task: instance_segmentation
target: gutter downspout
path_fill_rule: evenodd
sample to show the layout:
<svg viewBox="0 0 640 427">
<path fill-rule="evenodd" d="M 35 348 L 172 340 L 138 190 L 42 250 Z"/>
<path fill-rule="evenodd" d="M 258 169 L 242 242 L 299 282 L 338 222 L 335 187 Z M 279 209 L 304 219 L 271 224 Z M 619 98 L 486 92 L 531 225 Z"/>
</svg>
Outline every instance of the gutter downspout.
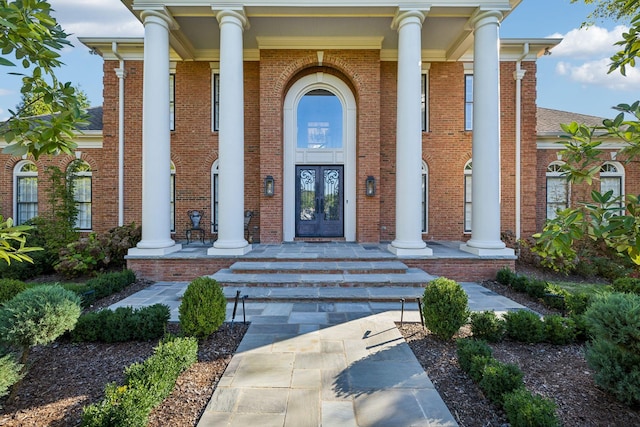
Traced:
<svg viewBox="0 0 640 427">
<path fill-rule="evenodd" d="M 516 81 L 515 114 L 515 195 L 515 235 L 517 241 L 520 240 L 521 234 L 521 115 L 522 83 L 526 70 L 521 69 L 521 62 L 529 53 L 529 43 L 525 43 L 521 57 L 516 62 L 516 69 L 513 74 Z"/>
<path fill-rule="evenodd" d="M 126 72 L 124 68 L 124 60 L 118 51 L 117 42 L 112 42 L 112 50 L 114 54 L 119 60 L 119 68 L 114 69 L 119 81 L 118 124 L 118 226 L 124 226 L 124 97 L 125 93 L 124 80 L 126 76 Z"/>
</svg>

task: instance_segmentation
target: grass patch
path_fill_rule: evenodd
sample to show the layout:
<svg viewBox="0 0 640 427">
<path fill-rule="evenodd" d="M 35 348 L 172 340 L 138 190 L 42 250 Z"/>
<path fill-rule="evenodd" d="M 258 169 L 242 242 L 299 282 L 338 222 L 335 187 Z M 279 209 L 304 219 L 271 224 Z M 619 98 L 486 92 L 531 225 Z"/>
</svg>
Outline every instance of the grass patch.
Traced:
<svg viewBox="0 0 640 427">
<path fill-rule="evenodd" d="M 611 286 L 606 284 L 598 283 L 585 283 L 571 282 L 555 281 L 553 282 L 549 282 L 558 286 L 563 289 L 572 294 L 584 293 L 589 294 L 595 294 L 604 292 L 611 291 Z"/>
</svg>

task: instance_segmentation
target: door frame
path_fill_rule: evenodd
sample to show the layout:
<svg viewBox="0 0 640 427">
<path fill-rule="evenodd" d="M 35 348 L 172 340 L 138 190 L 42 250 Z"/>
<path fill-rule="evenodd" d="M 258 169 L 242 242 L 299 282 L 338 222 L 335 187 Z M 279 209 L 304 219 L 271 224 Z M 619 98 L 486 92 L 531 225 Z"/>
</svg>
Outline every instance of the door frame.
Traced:
<svg viewBox="0 0 640 427">
<path fill-rule="evenodd" d="M 356 236 L 356 104 L 354 96 L 347 84 L 336 76 L 319 72 L 302 77 L 292 85 L 285 97 L 283 109 L 284 122 L 283 127 L 284 140 L 283 187 L 283 241 L 293 241 L 295 237 L 295 166 L 309 164 L 344 165 L 344 240 L 349 241 L 355 241 Z M 300 100 L 307 92 L 316 89 L 324 89 L 336 95 L 342 104 L 343 110 L 343 150 L 313 150 L 297 148 L 297 107 Z"/>
</svg>

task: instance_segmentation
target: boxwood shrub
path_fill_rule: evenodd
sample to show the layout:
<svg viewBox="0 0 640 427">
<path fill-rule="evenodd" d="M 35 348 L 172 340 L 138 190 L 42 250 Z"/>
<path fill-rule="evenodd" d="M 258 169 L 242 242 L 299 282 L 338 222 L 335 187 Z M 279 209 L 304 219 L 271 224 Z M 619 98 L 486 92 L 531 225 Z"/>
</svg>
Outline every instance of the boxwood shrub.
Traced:
<svg viewBox="0 0 640 427">
<path fill-rule="evenodd" d="M 525 388 L 519 388 L 504 395 L 504 400 L 503 407 L 511 427 L 559 427 L 561 424 L 556 413 L 556 404 L 551 400 L 543 397 L 539 395 L 535 395 Z"/>
<path fill-rule="evenodd" d="M 221 287 L 215 280 L 208 277 L 199 277 L 191 282 L 188 286 L 184 294 L 179 310 L 179 320 L 182 331 L 188 336 L 192 336 L 202 340 L 207 337 L 217 330 L 221 326 L 225 319 L 226 313 L 226 300 Z"/>
<path fill-rule="evenodd" d="M 515 341 L 530 343 L 535 343 L 542 342 L 545 338 L 545 326 L 538 314 L 527 310 L 520 310 L 516 311 L 508 312 L 504 315 L 506 330 L 506 335 L 511 339 Z"/>
<path fill-rule="evenodd" d="M 443 340 L 449 340 L 463 325 L 467 323 L 469 317 L 468 302 L 468 298 L 465 292 L 456 281 L 441 277 L 428 283 L 425 289 L 423 299 L 423 314 L 425 326 L 439 338 Z"/>
<path fill-rule="evenodd" d="M 170 308 L 162 303 L 136 309 L 129 307 L 120 307 L 113 311 L 108 309 L 84 314 L 79 318 L 76 327 L 71 333 L 73 341 L 98 341 L 107 343 L 129 341 L 146 341 L 161 337 L 166 331 L 166 326 L 170 316 Z"/>
</svg>

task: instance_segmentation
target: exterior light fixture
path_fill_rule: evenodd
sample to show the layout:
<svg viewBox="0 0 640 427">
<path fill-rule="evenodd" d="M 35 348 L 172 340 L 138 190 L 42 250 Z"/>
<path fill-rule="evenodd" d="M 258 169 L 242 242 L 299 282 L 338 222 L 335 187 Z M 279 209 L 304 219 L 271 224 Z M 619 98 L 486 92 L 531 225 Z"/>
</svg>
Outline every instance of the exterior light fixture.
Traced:
<svg viewBox="0 0 640 427">
<path fill-rule="evenodd" d="M 264 182 L 264 195 L 269 197 L 274 196 L 274 191 L 275 184 L 273 176 L 269 175 L 265 177 Z"/>
<path fill-rule="evenodd" d="M 368 176 L 366 179 L 366 184 L 365 188 L 366 196 L 375 196 L 376 191 L 376 187 L 375 178 L 372 176 Z"/>
</svg>

